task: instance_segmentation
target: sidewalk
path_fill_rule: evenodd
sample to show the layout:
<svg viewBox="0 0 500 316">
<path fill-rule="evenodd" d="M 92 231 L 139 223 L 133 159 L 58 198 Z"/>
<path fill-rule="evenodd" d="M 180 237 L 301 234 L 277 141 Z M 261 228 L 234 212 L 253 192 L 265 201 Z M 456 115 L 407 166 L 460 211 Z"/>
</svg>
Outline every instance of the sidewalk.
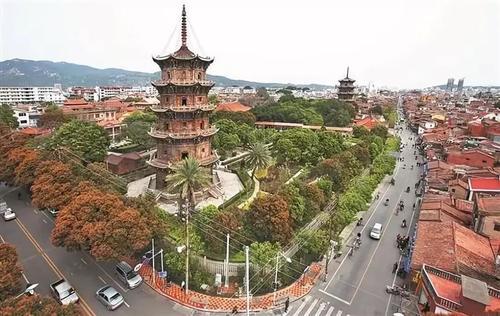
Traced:
<svg viewBox="0 0 500 316">
<path fill-rule="evenodd" d="M 178 284 L 173 284 L 167 285 L 164 280 L 157 276 L 153 285 L 153 271 L 151 266 L 147 265 L 143 265 L 139 271 L 145 282 L 157 292 L 162 295 L 184 306 L 202 311 L 211 312 L 223 312 L 230 313 L 236 305 L 239 311 L 246 311 L 246 297 L 232 298 L 213 296 L 200 293 L 190 290 L 187 296 Z M 276 299 L 277 305 L 283 305 L 286 299 L 289 298 L 291 302 L 298 300 L 310 292 L 322 271 L 323 267 L 320 263 L 312 263 L 309 269 L 299 280 L 285 288 L 281 289 L 276 292 Z M 274 293 L 270 293 L 260 296 L 250 297 L 250 311 L 255 312 L 276 308 L 273 301 Z"/>
</svg>

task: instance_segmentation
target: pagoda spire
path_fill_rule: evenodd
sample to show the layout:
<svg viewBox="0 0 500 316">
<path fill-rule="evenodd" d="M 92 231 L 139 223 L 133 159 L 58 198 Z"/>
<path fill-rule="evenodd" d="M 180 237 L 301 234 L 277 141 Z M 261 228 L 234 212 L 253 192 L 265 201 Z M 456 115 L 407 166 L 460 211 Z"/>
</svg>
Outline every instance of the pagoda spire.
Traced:
<svg viewBox="0 0 500 316">
<path fill-rule="evenodd" d="M 181 30 L 181 34 L 182 46 L 186 47 L 187 45 L 187 35 L 186 18 L 186 14 L 185 5 L 183 5 L 182 14 Z"/>
<path fill-rule="evenodd" d="M 346 78 L 349 78 L 349 67 L 348 65 L 347 70 Z"/>
</svg>

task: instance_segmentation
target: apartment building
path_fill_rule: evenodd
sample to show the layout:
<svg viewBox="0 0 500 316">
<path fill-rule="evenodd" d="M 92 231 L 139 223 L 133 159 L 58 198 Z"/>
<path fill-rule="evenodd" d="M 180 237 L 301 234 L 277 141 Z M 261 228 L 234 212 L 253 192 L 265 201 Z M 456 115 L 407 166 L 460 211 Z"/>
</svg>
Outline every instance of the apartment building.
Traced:
<svg viewBox="0 0 500 316">
<path fill-rule="evenodd" d="M 0 103 L 13 104 L 31 103 L 38 102 L 53 102 L 57 104 L 62 104 L 66 98 L 65 97 L 59 85 L 55 85 L 54 87 L 0 87 Z"/>
</svg>

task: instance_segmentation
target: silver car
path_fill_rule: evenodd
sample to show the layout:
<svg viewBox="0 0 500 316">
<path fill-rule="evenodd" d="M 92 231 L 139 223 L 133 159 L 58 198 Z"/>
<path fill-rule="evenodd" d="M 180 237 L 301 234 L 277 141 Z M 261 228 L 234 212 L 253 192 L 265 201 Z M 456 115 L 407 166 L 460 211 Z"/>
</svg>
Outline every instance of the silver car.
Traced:
<svg viewBox="0 0 500 316">
<path fill-rule="evenodd" d="M 122 295 L 115 289 L 111 286 L 107 285 L 97 290 L 96 295 L 98 299 L 101 303 L 105 305 L 108 310 L 114 310 L 124 303 L 124 300 Z"/>
</svg>

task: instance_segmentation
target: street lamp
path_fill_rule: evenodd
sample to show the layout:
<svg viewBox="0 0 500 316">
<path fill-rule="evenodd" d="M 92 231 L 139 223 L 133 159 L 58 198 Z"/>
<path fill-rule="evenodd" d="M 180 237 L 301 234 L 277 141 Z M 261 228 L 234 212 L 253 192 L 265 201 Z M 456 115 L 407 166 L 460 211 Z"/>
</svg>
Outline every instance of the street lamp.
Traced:
<svg viewBox="0 0 500 316">
<path fill-rule="evenodd" d="M 292 262 L 291 258 L 290 258 L 286 256 L 281 252 L 277 252 L 276 257 L 276 266 L 275 270 L 274 287 L 273 303 L 275 306 L 276 302 L 276 293 L 278 286 L 278 279 L 277 281 L 278 275 L 279 261 L 280 257 L 283 257 L 286 261 L 286 262 L 290 263 Z"/>
<path fill-rule="evenodd" d="M 36 283 L 34 284 L 28 284 L 28 285 L 25 290 L 14 298 L 15 299 L 19 298 L 20 297 L 25 294 L 33 295 L 34 293 L 34 289 L 40 284 Z"/>
</svg>

